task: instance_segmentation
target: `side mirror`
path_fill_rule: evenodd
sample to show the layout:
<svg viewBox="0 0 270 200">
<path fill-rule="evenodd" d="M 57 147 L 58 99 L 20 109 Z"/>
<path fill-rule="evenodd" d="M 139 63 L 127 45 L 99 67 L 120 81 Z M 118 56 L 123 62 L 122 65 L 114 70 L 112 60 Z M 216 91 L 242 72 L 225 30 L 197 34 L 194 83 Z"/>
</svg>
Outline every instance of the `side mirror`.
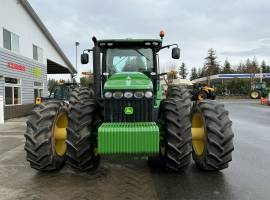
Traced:
<svg viewBox="0 0 270 200">
<path fill-rule="evenodd" d="M 87 64 L 89 61 L 89 55 L 87 53 L 83 53 L 82 55 L 81 53 L 81 63 L 83 64 Z"/>
<path fill-rule="evenodd" d="M 180 48 L 176 47 L 172 49 L 172 58 L 175 59 L 179 59 L 180 57 Z"/>
</svg>

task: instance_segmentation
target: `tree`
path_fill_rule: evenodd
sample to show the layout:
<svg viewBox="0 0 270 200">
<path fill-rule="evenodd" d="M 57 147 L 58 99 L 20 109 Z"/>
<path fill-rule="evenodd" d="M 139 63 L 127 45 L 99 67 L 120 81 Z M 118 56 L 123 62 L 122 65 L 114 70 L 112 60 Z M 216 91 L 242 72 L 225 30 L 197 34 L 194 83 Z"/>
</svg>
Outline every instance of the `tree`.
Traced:
<svg viewBox="0 0 270 200">
<path fill-rule="evenodd" d="M 203 69 L 199 67 L 197 71 L 197 74 L 198 78 L 202 78 L 204 73 L 203 74 Z"/>
<path fill-rule="evenodd" d="M 174 79 L 177 79 L 177 71 L 173 70 L 169 71 L 167 74 L 167 78 L 169 83 L 172 83 Z"/>
<path fill-rule="evenodd" d="M 57 80 L 53 79 L 49 79 L 48 82 L 48 91 L 51 91 L 54 86 L 57 85 L 58 81 L 57 83 Z"/>
<path fill-rule="evenodd" d="M 207 78 L 208 78 L 208 85 L 210 85 L 210 76 L 213 75 L 218 74 L 220 72 L 220 68 L 218 62 L 217 63 L 217 58 L 214 48 L 213 50 L 212 48 L 208 50 L 208 55 L 205 59 L 206 61 L 204 65 Z"/>
<path fill-rule="evenodd" d="M 180 67 L 179 68 L 179 74 L 180 78 L 185 79 L 186 79 L 186 78 L 188 74 L 187 69 L 185 63 L 182 63 Z"/>
<path fill-rule="evenodd" d="M 245 70 L 245 65 L 241 62 L 243 61 L 241 61 L 238 66 L 236 70 L 238 73 L 243 73 Z"/>
<path fill-rule="evenodd" d="M 227 58 L 224 63 L 223 70 L 222 68 L 222 73 L 227 74 L 229 74 L 233 72 L 233 70 L 232 70 L 230 62 L 229 62 Z"/>
<path fill-rule="evenodd" d="M 246 70 L 244 70 L 248 73 L 254 74 L 259 72 L 260 71 L 258 65 L 258 63 L 256 58 L 255 56 L 251 62 L 249 58 L 246 60 L 246 65 L 245 63 Z"/>
<path fill-rule="evenodd" d="M 246 62 L 246 68 L 248 73 L 250 73 L 250 85 L 252 86 L 254 84 L 255 78 L 255 73 L 258 73 L 259 72 L 258 63 L 256 59 L 256 58 L 255 56 L 251 62 L 250 59 L 247 59 Z"/>
<path fill-rule="evenodd" d="M 191 73 L 190 80 L 193 80 L 199 78 L 198 73 L 197 75 L 197 70 L 194 66 L 191 70 Z"/>
<path fill-rule="evenodd" d="M 269 66 L 267 66 L 265 61 L 263 60 L 261 64 L 262 72 L 265 73 L 269 73 Z"/>
<path fill-rule="evenodd" d="M 88 75 L 80 78 L 80 82 L 81 86 L 86 87 L 92 87 L 93 85 L 93 75 Z"/>
</svg>

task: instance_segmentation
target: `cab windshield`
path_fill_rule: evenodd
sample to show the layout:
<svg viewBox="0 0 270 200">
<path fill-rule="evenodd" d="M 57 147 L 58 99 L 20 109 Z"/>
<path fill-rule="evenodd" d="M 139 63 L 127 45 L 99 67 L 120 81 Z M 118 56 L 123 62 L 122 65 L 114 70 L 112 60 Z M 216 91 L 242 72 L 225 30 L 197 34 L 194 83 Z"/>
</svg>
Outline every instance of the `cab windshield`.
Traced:
<svg viewBox="0 0 270 200">
<path fill-rule="evenodd" d="M 152 49 L 148 48 L 127 49 L 123 49 L 115 48 L 113 49 L 107 49 L 106 56 L 106 71 L 110 74 L 112 74 L 120 72 L 151 72 L 154 70 L 153 59 L 153 53 Z"/>
</svg>

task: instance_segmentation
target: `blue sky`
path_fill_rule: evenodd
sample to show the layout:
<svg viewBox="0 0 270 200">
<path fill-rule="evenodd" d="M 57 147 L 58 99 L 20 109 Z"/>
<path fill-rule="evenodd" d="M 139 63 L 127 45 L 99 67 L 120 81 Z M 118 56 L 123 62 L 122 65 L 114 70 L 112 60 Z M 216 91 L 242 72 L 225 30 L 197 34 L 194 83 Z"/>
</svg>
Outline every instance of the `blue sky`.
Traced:
<svg viewBox="0 0 270 200">
<path fill-rule="evenodd" d="M 228 0 L 224 1 L 210 0 L 168 0 L 164 1 L 158 0 L 109 0 L 105 1 L 91 0 L 50 0 L 42 1 L 28 0 L 31 4 L 72 62 L 75 64 L 75 41 L 80 42 L 80 52 L 84 49 L 92 46 L 91 38 L 94 34 L 97 38 L 158 38 L 158 34 L 161 29 L 165 31 L 166 36 L 163 43 L 178 43 L 181 48 L 181 60 L 175 61 L 171 59 L 169 50 L 165 50 L 161 54 L 161 64 L 163 69 L 185 62 L 189 68 L 194 67 L 202 67 L 209 48 L 214 48 L 217 52 L 218 59 L 222 65 L 227 57 L 232 64 L 238 64 L 240 60 L 256 57 L 259 61 L 263 59 L 270 64 L 270 27 L 268 26 L 270 18 L 270 1 L 264 0 Z M 80 71 L 89 71 L 91 66 L 79 66 Z"/>
</svg>

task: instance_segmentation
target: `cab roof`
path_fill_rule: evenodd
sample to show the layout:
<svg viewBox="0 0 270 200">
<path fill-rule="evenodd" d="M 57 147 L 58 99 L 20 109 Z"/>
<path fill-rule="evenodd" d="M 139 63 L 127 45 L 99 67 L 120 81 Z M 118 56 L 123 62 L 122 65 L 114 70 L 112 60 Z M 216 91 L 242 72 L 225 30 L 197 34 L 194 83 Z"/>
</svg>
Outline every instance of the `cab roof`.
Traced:
<svg viewBox="0 0 270 200">
<path fill-rule="evenodd" d="M 155 47 L 160 48 L 162 45 L 162 40 L 160 39 L 132 39 L 128 38 L 126 39 L 106 39 L 98 40 L 97 42 L 98 46 L 102 48 L 102 47 L 106 48 L 123 47 Z"/>
</svg>

